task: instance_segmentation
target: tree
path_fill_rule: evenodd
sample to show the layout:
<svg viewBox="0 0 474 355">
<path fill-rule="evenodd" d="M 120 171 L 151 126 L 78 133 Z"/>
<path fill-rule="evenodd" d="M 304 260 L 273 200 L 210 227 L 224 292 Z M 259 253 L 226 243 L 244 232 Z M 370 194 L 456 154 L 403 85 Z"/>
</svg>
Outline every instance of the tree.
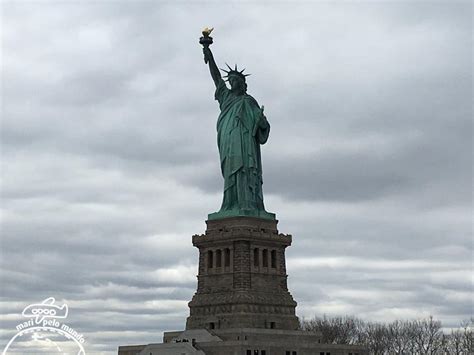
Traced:
<svg viewBox="0 0 474 355">
<path fill-rule="evenodd" d="M 398 355 L 409 354 L 411 349 L 413 348 L 412 329 L 412 324 L 408 321 L 403 321 L 397 320 L 387 325 L 387 339 L 389 351 L 394 354 Z"/>
<path fill-rule="evenodd" d="M 370 354 L 377 355 L 381 355 L 385 354 L 388 350 L 388 333 L 387 328 L 384 324 L 378 323 L 366 323 L 364 335 L 364 344 L 368 349 Z"/>
<path fill-rule="evenodd" d="M 463 338 L 464 334 L 461 330 L 457 329 L 458 330 L 452 330 L 450 335 L 449 336 L 448 341 L 444 349 L 445 353 L 449 355 L 461 355 L 466 354 L 468 353 L 464 351 L 463 346 Z"/>
<path fill-rule="evenodd" d="M 329 318 L 325 316 L 322 318 L 316 317 L 309 321 L 304 321 L 302 327 L 304 330 L 321 332 L 322 336 L 321 342 L 329 344 L 358 344 L 359 330 L 362 321 L 356 318 L 350 316 Z"/>
<path fill-rule="evenodd" d="M 432 316 L 430 316 L 429 319 L 422 319 L 414 321 L 414 329 L 413 327 L 414 332 L 413 336 L 414 342 L 416 346 L 416 351 L 421 354 L 432 355 L 436 354 L 441 345 L 441 322 L 434 320 Z"/>
<path fill-rule="evenodd" d="M 473 329 L 474 322 L 474 318 L 471 318 L 470 321 L 464 321 L 460 324 L 463 330 L 463 351 L 467 354 L 473 354 L 474 352 L 474 342 L 472 329 Z"/>
<path fill-rule="evenodd" d="M 360 345 L 365 347 L 370 355 L 473 355 L 473 336 L 472 332 L 473 320 L 462 322 L 460 328 L 454 329 L 449 333 L 443 333 L 441 321 L 435 320 L 432 316 L 428 318 L 415 320 L 397 320 L 387 324 L 374 322 L 367 322 L 354 317 L 336 317 L 330 318 L 325 316 L 321 318 L 316 317 L 308 321 L 302 320 L 301 329 L 322 332 L 322 343 Z"/>
</svg>

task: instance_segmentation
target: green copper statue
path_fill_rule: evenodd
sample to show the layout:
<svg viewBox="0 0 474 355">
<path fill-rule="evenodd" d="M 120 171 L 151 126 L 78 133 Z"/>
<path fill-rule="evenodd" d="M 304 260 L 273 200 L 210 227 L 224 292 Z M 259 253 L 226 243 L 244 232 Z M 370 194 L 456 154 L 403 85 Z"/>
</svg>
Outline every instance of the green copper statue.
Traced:
<svg viewBox="0 0 474 355">
<path fill-rule="evenodd" d="M 208 214 L 208 220 L 239 216 L 250 216 L 268 219 L 275 219 L 275 214 L 266 212 L 264 206 L 262 188 L 262 169 L 260 145 L 265 143 L 269 137 L 270 126 L 264 114 L 264 106 L 260 107 L 256 100 L 251 96 L 247 94 L 246 75 L 241 71 L 237 70 L 237 66 L 233 69 L 228 66 L 226 78 L 230 85 L 230 90 L 226 85 L 216 64 L 209 46 L 213 41 L 209 35 L 213 30 L 205 28 L 199 42 L 203 45 L 204 61 L 209 64 L 210 72 L 216 87 L 215 98 L 218 102 L 221 111 L 217 123 L 217 140 L 220 158 L 221 171 L 224 178 L 224 192 L 222 205 L 219 212 Z"/>
</svg>

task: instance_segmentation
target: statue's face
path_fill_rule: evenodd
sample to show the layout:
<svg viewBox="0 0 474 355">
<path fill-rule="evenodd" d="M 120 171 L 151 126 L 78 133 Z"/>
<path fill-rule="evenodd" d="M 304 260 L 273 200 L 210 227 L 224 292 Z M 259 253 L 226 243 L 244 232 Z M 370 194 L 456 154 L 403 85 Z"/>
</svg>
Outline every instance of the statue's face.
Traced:
<svg viewBox="0 0 474 355">
<path fill-rule="evenodd" d="M 229 77 L 229 82 L 231 86 L 231 90 L 236 93 L 238 94 L 242 94 L 245 93 L 245 82 L 240 77 L 232 75 L 232 76 Z"/>
</svg>

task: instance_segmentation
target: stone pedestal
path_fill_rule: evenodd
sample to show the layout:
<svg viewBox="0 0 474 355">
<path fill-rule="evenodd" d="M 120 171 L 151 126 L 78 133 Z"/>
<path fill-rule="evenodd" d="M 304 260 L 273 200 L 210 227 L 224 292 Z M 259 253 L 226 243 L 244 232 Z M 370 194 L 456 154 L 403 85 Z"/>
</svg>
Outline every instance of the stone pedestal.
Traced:
<svg viewBox="0 0 474 355">
<path fill-rule="evenodd" d="M 321 344 L 321 333 L 298 330 L 299 322 L 295 314 L 296 303 L 287 288 L 287 277 L 285 261 L 285 248 L 291 245 L 292 239 L 291 235 L 279 234 L 277 228 L 277 221 L 253 217 L 233 217 L 224 219 L 208 220 L 205 234 L 192 236 L 193 245 L 199 249 L 199 262 L 197 291 L 189 303 L 190 315 L 187 319 L 185 331 L 164 332 L 163 343 L 119 347 L 118 355 L 296 355 L 367 355 L 367 351 L 360 346 Z"/>
<path fill-rule="evenodd" d="M 190 303 L 190 315 L 187 319 L 186 329 L 206 329 L 259 328 L 293 330 L 298 329 L 299 321 L 295 314 L 296 303 L 288 290 L 285 257 L 285 248 L 291 245 L 292 235 L 279 234 L 276 220 L 248 217 L 234 217 L 216 220 L 208 220 L 206 234 L 193 236 L 193 245 L 199 249 L 198 289 Z"/>
</svg>

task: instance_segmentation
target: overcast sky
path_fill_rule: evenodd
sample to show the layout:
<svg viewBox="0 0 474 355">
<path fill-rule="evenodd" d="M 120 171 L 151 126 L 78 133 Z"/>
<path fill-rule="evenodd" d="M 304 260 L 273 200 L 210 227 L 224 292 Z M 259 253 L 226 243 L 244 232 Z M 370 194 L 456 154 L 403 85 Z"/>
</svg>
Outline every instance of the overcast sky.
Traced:
<svg viewBox="0 0 474 355">
<path fill-rule="evenodd" d="M 191 246 L 191 235 L 204 232 L 206 215 L 220 208 L 223 183 L 219 169 L 215 126 L 219 111 L 212 82 L 198 40 L 203 26 L 215 26 L 213 53 L 221 68 L 225 62 L 247 68 L 249 93 L 263 106 L 272 128 L 269 140 L 262 148 L 266 209 L 277 214 L 280 232 L 293 234 L 293 245 L 286 250 L 290 290 L 298 304 L 299 318 L 326 315 L 352 315 L 376 322 L 433 315 L 449 328 L 472 315 L 472 104 L 472 2 L 247 2 L 243 3 L 131 1 L 37 2 L 2 2 L 2 195 L 1 290 L 2 322 L 0 349 L 14 333 L 24 306 L 52 296 L 70 305 L 69 324 L 85 335 L 87 354 L 114 354 L 118 345 L 160 342 L 164 330 L 183 330 L 188 312 L 187 304 L 196 289 L 197 250 Z"/>
</svg>

